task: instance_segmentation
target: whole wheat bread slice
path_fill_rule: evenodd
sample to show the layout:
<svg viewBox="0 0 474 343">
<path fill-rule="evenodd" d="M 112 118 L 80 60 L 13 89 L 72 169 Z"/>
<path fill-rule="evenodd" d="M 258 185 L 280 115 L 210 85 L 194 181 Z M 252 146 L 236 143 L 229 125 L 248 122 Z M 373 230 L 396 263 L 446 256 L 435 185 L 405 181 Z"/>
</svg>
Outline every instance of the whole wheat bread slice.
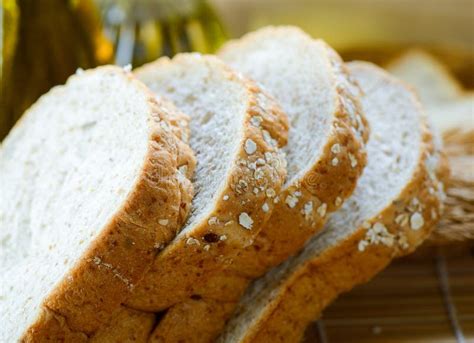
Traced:
<svg viewBox="0 0 474 343">
<path fill-rule="evenodd" d="M 142 80 L 157 94 L 171 100 L 181 109 L 192 117 L 190 145 L 196 152 L 198 163 L 194 182 L 196 193 L 190 218 L 181 232 L 157 257 L 152 268 L 134 291 L 133 296 L 126 301 L 127 306 L 148 311 L 161 311 L 194 295 L 193 285 L 206 283 L 206 274 L 221 270 L 242 249 L 250 244 L 270 215 L 274 206 L 273 201 L 269 201 L 268 192 L 278 193 L 286 177 L 285 161 L 279 148 L 287 142 L 287 119 L 277 104 L 253 83 L 234 72 L 220 60 L 214 57 L 195 54 L 180 54 L 172 59 L 164 58 L 136 70 L 136 75 Z"/>
<path fill-rule="evenodd" d="M 167 120 L 167 112 L 176 124 L 186 119 L 180 114 L 173 114 L 173 106 L 157 101 L 152 93 L 130 73 L 116 67 L 102 67 L 70 77 L 65 86 L 55 87 L 32 106 L 2 143 L 0 154 L 0 173 L 2 193 L 0 199 L 0 342 L 29 341 L 82 341 L 109 320 L 110 315 L 125 299 L 133 287 L 149 268 L 160 246 L 167 244 L 176 235 L 186 216 L 192 189 L 189 179 L 193 172 L 195 161 L 190 149 L 174 135 L 180 129 L 171 127 Z"/>
<path fill-rule="evenodd" d="M 365 163 L 365 154 L 363 147 L 367 132 L 358 99 L 359 88 L 350 81 L 341 60 L 333 50 L 321 41 L 315 41 L 299 29 L 288 27 L 263 29 L 228 44 L 222 49 L 221 56 L 238 70 L 256 79 L 264 88 L 278 99 L 293 125 L 290 129 L 289 144 L 285 149 L 288 159 L 288 179 L 282 191 L 274 196 L 275 208 L 269 221 L 251 246 L 241 251 L 223 271 L 212 275 L 206 275 L 204 284 L 193 284 L 190 288 L 194 293 L 185 300 L 169 309 L 161 319 L 152 336 L 152 341 L 210 342 L 217 336 L 249 282 L 299 250 L 310 237 L 322 227 L 329 213 L 340 207 L 343 202 L 352 192 Z"/>
<path fill-rule="evenodd" d="M 372 133 L 368 145 L 368 163 L 353 195 L 329 220 L 323 232 L 311 240 L 300 254 L 288 260 L 256 281 L 246 293 L 218 342 L 299 342 L 307 324 L 318 317 L 324 308 L 339 294 L 369 279 L 388 264 L 393 257 L 413 251 L 427 236 L 440 215 L 442 187 L 436 176 L 441 161 L 435 154 L 431 135 L 428 130 L 422 110 L 413 93 L 402 84 L 377 67 L 362 63 L 350 63 L 350 70 L 361 86 L 365 94 L 362 101 L 364 110 L 371 126 Z"/>
</svg>

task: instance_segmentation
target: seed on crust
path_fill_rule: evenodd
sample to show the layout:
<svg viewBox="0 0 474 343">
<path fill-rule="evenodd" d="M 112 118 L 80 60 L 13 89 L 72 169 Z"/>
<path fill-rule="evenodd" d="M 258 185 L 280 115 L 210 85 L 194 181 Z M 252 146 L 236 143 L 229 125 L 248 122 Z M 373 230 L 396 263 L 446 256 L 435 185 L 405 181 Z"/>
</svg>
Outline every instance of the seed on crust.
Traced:
<svg viewBox="0 0 474 343">
<path fill-rule="evenodd" d="M 292 195 L 288 195 L 285 200 L 285 202 L 290 208 L 294 208 L 298 202 L 298 198 L 297 197 Z"/>
<path fill-rule="evenodd" d="M 324 217 L 326 213 L 327 208 L 327 204 L 325 203 L 322 204 L 318 207 L 317 212 L 320 217 Z"/>
<path fill-rule="evenodd" d="M 248 155 L 251 155 L 255 153 L 257 149 L 257 146 L 255 142 L 251 139 L 247 139 L 245 142 L 245 150 Z"/>
<path fill-rule="evenodd" d="M 423 217 L 420 213 L 416 212 L 410 217 L 410 226 L 412 230 L 419 230 L 424 225 L 424 221 Z"/>
<path fill-rule="evenodd" d="M 351 163 L 351 167 L 354 168 L 356 167 L 358 163 L 357 160 L 353 154 L 349 153 L 348 155 Z"/>
<path fill-rule="evenodd" d="M 248 230 L 250 230 L 252 229 L 253 221 L 251 217 L 245 212 L 242 212 L 239 216 L 239 224 L 243 227 Z"/>
</svg>

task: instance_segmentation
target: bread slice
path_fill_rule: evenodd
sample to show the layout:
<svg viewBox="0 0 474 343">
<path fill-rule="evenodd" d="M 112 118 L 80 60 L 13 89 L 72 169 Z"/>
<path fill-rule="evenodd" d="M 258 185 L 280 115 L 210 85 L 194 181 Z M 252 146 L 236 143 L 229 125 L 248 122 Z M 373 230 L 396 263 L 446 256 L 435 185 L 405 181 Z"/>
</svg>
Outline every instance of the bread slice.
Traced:
<svg viewBox="0 0 474 343">
<path fill-rule="evenodd" d="M 359 90 L 348 78 L 345 68 L 336 53 L 322 41 L 314 41 L 299 29 L 288 27 L 263 29 L 245 36 L 241 39 L 224 46 L 221 56 L 237 69 L 254 78 L 269 92 L 279 99 L 292 124 L 289 136 L 289 144 L 285 149 L 288 159 L 288 179 L 282 191 L 275 195 L 276 204 L 271 218 L 252 245 L 241 251 L 222 272 L 206 275 L 202 284 L 194 283 L 190 288 L 193 292 L 187 299 L 169 309 L 161 319 L 152 337 L 152 341 L 210 342 L 217 336 L 249 282 L 299 250 L 310 237 L 322 227 L 329 213 L 337 209 L 352 192 L 365 163 L 364 141 L 368 133 L 358 99 Z"/>
<path fill-rule="evenodd" d="M 369 279 L 388 264 L 394 256 L 411 251 L 417 247 L 429 233 L 435 221 L 439 218 L 441 203 L 437 189 L 440 185 L 436 175 L 436 166 L 431 165 L 433 150 L 432 138 L 426 128 L 425 119 L 415 96 L 402 84 L 377 67 L 363 63 L 350 63 L 350 70 L 361 86 L 365 94 L 362 101 L 364 110 L 371 126 L 372 134 L 368 144 L 368 163 L 354 193 L 329 220 L 323 232 L 311 240 L 300 254 L 288 260 L 253 283 L 242 299 L 238 309 L 217 342 L 299 342 L 307 324 L 318 317 L 322 310 L 339 294 Z"/>
<path fill-rule="evenodd" d="M 173 238 L 185 219 L 192 188 L 189 178 L 193 172 L 195 161 L 190 149 L 173 134 L 166 115 L 170 113 L 178 122 L 185 118 L 179 114 L 173 115 L 173 108 L 156 100 L 151 92 L 130 73 L 116 67 L 107 66 L 84 72 L 69 78 L 66 85 L 55 87 L 32 106 L 2 143 L 0 154 L 0 176 L 2 192 L 0 199 L 0 341 L 82 341 L 109 319 L 110 313 L 118 307 L 150 266 L 159 246 L 165 245 Z M 187 173 L 180 174 L 184 167 Z"/>
<path fill-rule="evenodd" d="M 448 132 L 452 130 L 462 128 L 465 133 L 474 130 L 474 94 L 463 90 L 461 85 L 450 72 L 447 67 L 431 55 L 424 51 L 415 49 L 407 52 L 397 59 L 389 63 L 387 67 L 388 71 L 411 85 L 419 95 L 423 105 L 427 108 L 427 112 L 435 127 L 442 133 Z"/>
<path fill-rule="evenodd" d="M 126 303 L 129 307 L 150 311 L 161 311 L 194 295 L 194 285 L 205 283 L 207 274 L 219 271 L 242 249 L 250 244 L 271 214 L 274 204 L 267 195 L 270 191 L 278 194 L 286 175 L 285 162 L 279 148 L 286 143 L 288 126 L 286 117 L 278 105 L 252 82 L 238 75 L 216 57 L 197 54 L 180 54 L 172 59 L 164 58 L 136 70 L 136 75 L 148 85 L 154 92 L 171 100 L 181 109 L 192 116 L 190 146 L 196 151 L 198 162 L 195 180 L 196 195 L 193 201 L 193 212 L 184 228 L 174 241 L 160 253 L 151 269 Z"/>
<path fill-rule="evenodd" d="M 454 100 L 462 94 L 462 88 L 458 81 L 454 78 L 446 66 L 433 56 L 423 50 L 417 49 L 412 49 L 403 54 L 403 55 L 392 61 L 386 67 L 388 71 L 397 77 L 406 82 L 416 89 L 424 106 L 428 108 L 437 105 Z"/>
</svg>

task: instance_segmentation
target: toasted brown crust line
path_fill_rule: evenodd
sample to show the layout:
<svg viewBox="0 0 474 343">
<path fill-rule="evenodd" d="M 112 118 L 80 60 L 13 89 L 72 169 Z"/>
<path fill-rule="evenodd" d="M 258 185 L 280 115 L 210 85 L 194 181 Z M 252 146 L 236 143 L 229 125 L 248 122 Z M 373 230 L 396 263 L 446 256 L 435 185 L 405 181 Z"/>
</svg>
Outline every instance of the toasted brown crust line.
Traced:
<svg viewBox="0 0 474 343">
<path fill-rule="evenodd" d="M 43 310 L 34 324 L 27 329 L 21 341 L 40 341 L 44 339 L 51 338 L 53 334 L 59 337 L 67 331 L 79 336 L 91 334 L 107 322 L 111 314 L 125 299 L 135 285 L 149 268 L 157 252 L 157 248 L 168 243 L 174 236 L 181 225 L 180 208 L 187 195 L 181 193 L 182 189 L 191 190 L 192 186 L 187 178 L 177 179 L 178 155 L 181 163 L 192 166 L 196 163 L 190 149 L 183 149 L 184 145 L 162 127 L 161 121 L 166 119 L 152 93 L 129 73 L 126 73 L 119 68 L 107 66 L 111 70 L 120 71 L 127 80 L 147 93 L 150 107 L 148 152 L 141 173 L 128 198 L 122 207 L 104 228 L 75 266 L 53 290 L 43 302 Z M 169 221 L 166 226 L 159 225 L 158 221 L 164 218 Z"/>
</svg>

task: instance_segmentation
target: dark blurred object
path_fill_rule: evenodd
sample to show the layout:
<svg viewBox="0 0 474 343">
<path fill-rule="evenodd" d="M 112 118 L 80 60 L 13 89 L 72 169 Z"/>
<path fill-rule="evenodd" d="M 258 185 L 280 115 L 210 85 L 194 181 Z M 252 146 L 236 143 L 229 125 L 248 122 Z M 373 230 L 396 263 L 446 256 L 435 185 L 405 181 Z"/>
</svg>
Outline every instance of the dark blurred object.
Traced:
<svg viewBox="0 0 474 343">
<path fill-rule="evenodd" d="M 116 47 L 115 54 L 116 58 L 115 62 L 120 65 L 131 64 L 136 67 L 162 56 L 172 56 L 180 52 L 194 51 L 204 53 L 213 53 L 226 39 L 226 34 L 222 24 L 212 8 L 206 0 L 138 0 L 132 1 L 110 0 L 101 0 L 100 4 L 102 9 L 106 34 Z"/>
<path fill-rule="evenodd" d="M 194 51 L 205 53 L 212 53 L 225 41 L 226 35 L 221 23 L 211 7 L 205 0 L 136 0 L 132 1 L 112 0 L 2 0 L 3 20 L 3 38 L 1 88 L 0 141 L 26 109 L 53 86 L 62 83 L 79 68 L 89 68 L 108 63 L 123 65 L 131 63 L 135 67 L 164 55 L 171 56 L 179 52 Z"/>
<path fill-rule="evenodd" d="M 112 46 L 107 42 L 102 34 L 99 15 L 94 4 L 91 0 L 49 0 L 45 1 L 29 0 L 3 0 L 2 4 L 3 16 L 3 40 L 1 86 L 0 140 L 4 137 L 24 111 L 42 94 L 46 92 L 53 86 L 64 82 L 78 67 L 87 68 L 110 62 L 112 58 Z"/>
</svg>

